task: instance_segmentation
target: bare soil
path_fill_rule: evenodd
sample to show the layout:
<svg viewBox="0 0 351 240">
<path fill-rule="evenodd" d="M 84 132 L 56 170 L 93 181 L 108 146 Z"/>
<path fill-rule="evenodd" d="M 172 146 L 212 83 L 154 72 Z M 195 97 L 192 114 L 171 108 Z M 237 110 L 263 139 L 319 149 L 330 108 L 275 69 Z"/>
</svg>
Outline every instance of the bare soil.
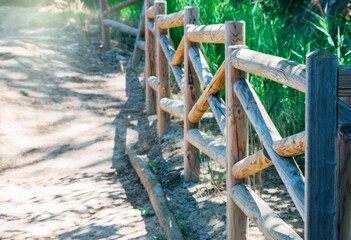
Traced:
<svg viewBox="0 0 351 240">
<path fill-rule="evenodd" d="M 0 6 L 0 119 L 0 235 L 2 239 L 163 239 L 163 233 L 153 212 L 146 193 L 133 170 L 125 153 L 128 147 L 136 144 L 159 180 L 169 200 L 169 204 L 178 220 L 187 239 L 225 239 L 225 210 L 226 194 L 224 190 L 225 178 L 224 170 L 202 155 L 200 183 L 189 183 L 184 181 L 182 173 L 183 123 L 173 118 L 170 131 L 160 140 L 156 140 L 155 127 L 156 116 L 147 116 L 145 112 L 142 62 L 137 70 L 128 68 L 133 40 L 122 35 L 112 42 L 113 48 L 108 51 L 101 50 L 96 18 L 86 13 L 85 21 L 79 21 L 73 13 L 68 14 L 55 6 L 28 8 L 9 6 Z M 299 234 L 303 234 L 303 223 L 274 169 L 264 171 L 261 197 L 289 223 Z M 202 130 L 221 140 L 213 119 L 210 115 L 202 121 Z M 254 224 L 250 223 L 250 239 L 265 239 Z"/>
</svg>

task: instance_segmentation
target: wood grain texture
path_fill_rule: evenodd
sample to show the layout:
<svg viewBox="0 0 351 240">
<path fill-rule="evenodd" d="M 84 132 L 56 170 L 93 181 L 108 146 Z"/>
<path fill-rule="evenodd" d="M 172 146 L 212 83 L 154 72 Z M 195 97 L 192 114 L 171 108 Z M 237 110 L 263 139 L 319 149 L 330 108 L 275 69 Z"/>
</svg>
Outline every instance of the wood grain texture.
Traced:
<svg viewBox="0 0 351 240">
<path fill-rule="evenodd" d="M 103 14 L 107 9 L 107 0 L 99 0 L 99 14 L 100 26 L 102 38 L 103 46 L 105 50 L 109 49 L 110 47 L 110 38 L 109 27 L 104 25 L 103 20 L 104 22 L 104 14 Z"/>
<path fill-rule="evenodd" d="M 247 156 L 248 138 L 248 121 L 242 106 L 238 98 L 231 88 L 241 74 L 245 74 L 234 68 L 233 68 L 228 60 L 232 50 L 229 46 L 236 45 L 245 45 L 245 22 L 241 21 L 237 22 L 225 22 L 225 47 L 226 71 L 225 82 L 226 86 L 226 147 L 227 170 L 226 176 L 226 187 L 227 193 L 229 193 L 234 185 L 242 182 L 245 180 L 238 180 L 233 177 L 230 170 L 235 163 Z M 248 223 L 245 213 L 236 205 L 228 194 L 227 199 L 227 209 L 226 213 L 227 221 L 227 239 L 244 240 L 247 238 Z"/>
<path fill-rule="evenodd" d="M 281 136 L 274 125 L 263 106 L 260 100 L 255 92 L 245 79 L 241 78 L 234 83 L 234 90 L 244 107 L 246 113 L 262 142 L 266 150 L 276 169 L 288 191 L 298 211 L 304 220 L 304 179 L 294 159 L 281 157 L 275 151 L 272 146 L 274 141 L 281 140 Z"/>
<path fill-rule="evenodd" d="M 226 134 L 226 108 L 225 104 L 221 98 L 218 94 L 214 95 L 210 95 L 208 98 L 208 101 L 210 105 L 212 112 L 221 131 L 222 134 L 225 138 Z"/>
<path fill-rule="evenodd" d="M 184 58 L 184 35 L 181 40 L 173 57 L 172 62 L 173 65 L 179 65 L 183 62 Z"/>
<path fill-rule="evenodd" d="M 194 26 L 189 26 L 187 32 L 187 39 L 193 42 L 217 43 L 224 43 L 225 41 L 225 29 L 224 24 L 216 24 L 212 25 L 206 25 L 198 26 L 192 25 Z"/>
<path fill-rule="evenodd" d="M 144 161 L 141 156 L 137 155 L 133 149 L 128 149 L 128 155 L 131 163 L 140 180 L 147 192 L 151 203 L 162 228 L 168 240 L 179 239 L 184 239 L 180 228 L 176 219 L 168 206 L 167 200 L 161 186 L 152 172 Z"/>
<path fill-rule="evenodd" d="M 151 76 L 147 79 L 148 83 L 149 87 L 150 87 L 155 91 L 159 90 L 158 89 L 158 84 L 157 77 L 155 76 Z"/>
<path fill-rule="evenodd" d="M 201 51 L 198 47 L 192 47 L 191 49 L 190 47 L 188 54 L 189 54 L 189 58 L 197 76 L 200 81 L 201 85 L 205 87 L 209 84 L 213 77 L 206 60 Z"/>
<path fill-rule="evenodd" d="M 159 104 L 162 98 L 169 98 L 170 94 L 169 81 L 169 69 L 166 54 L 161 45 L 160 40 L 160 35 L 168 35 L 168 30 L 159 30 L 158 25 L 157 18 L 161 15 L 165 14 L 167 12 L 166 8 L 167 8 L 166 2 L 162 1 L 154 1 L 155 13 L 156 22 L 155 20 L 156 45 L 156 75 L 158 82 L 158 89 L 156 93 L 157 111 L 157 134 L 160 139 L 168 131 L 170 124 L 170 115 L 161 108 L 160 108 Z"/>
<path fill-rule="evenodd" d="M 107 17 L 127 7 L 140 1 L 141 0 L 130 0 L 122 2 L 115 6 L 110 8 L 111 9 L 106 9 L 103 13 L 105 18 L 106 17 Z"/>
<path fill-rule="evenodd" d="M 146 44 L 144 40 L 140 40 L 136 42 L 136 46 L 140 49 L 144 51 L 145 51 L 145 47 L 146 49 L 145 44 Z"/>
<path fill-rule="evenodd" d="M 198 128 L 198 124 L 191 123 L 188 119 L 188 115 L 193 105 L 194 105 L 200 94 L 200 88 L 199 83 L 193 73 L 190 64 L 188 53 L 189 49 L 194 45 L 187 39 L 187 27 L 184 28 L 184 87 L 184 151 L 184 179 L 187 181 L 198 181 L 199 177 L 200 165 L 198 157 L 198 151 L 191 143 L 186 140 L 185 136 L 188 131 L 192 128 Z M 198 14 L 199 10 L 195 7 L 184 7 L 184 22 L 185 26 L 189 24 L 198 24 Z"/>
<path fill-rule="evenodd" d="M 176 117 L 180 119 L 183 119 L 184 117 L 184 103 L 174 100 L 167 98 L 162 98 L 159 104 L 162 109 L 163 110 Z"/>
<path fill-rule="evenodd" d="M 116 29 L 120 31 L 133 36 L 137 36 L 138 32 L 138 29 L 130 26 L 126 24 L 110 19 L 104 19 L 103 22 L 104 26 L 111 27 Z"/>
<path fill-rule="evenodd" d="M 143 5 L 142 11 L 139 22 L 138 31 L 135 41 L 132 57 L 131 61 L 131 65 L 134 69 L 137 66 L 140 61 L 141 56 L 142 52 L 142 49 L 139 47 L 138 42 L 142 41 L 141 39 L 144 37 L 145 33 L 145 8 Z"/>
<path fill-rule="evenodd" d="M 208 97 L 215 94 L 219 93 L 224 86 L 225 84 L 225 62 L 223 62 L 218 70 L 215 75 L 205 89 L 200 97 L 191 110 L 189 114 L 188 118 L 190 122 L 195 123 L 199 122 L 203 115 L 207 110 L 209 108 Z"/>
<path fill-rule="evenodd" d="M 341 97 L 351 97 L 351 66 L 341 66 L 339 67 L 338 88 L 338 96 Z"/>
<path fill-rule="evenodd" d="M 204 153 L 208 156 L 213 160 L 217 162 L 224 168 L 226 168 L 226 149 L 225 144 L 222 143 L 213 139 L 204 133 L 200 131 L 197 129 L 191 129 L 186 133 L 185 137 L 187 141 L 188 141 L 199 150 Z"/>
<path fill-rule="evenodd" d="M 145 16 L 145 65 L 144 76 L 147 81 L 151 76 L 156 76 L 156 71 L 155 64 L 156 66 L 155 57 L 156 59 L 155 52 L 155 41 L 154 34 L 150 31 L 149 26 L 148 28 L 150 22 L 146 15 Z M 151 115 L 156 113 L 156 92 L 149 84 L 145 84 L 146 109 L 148 114 Z M 146 0 L 144 2 L 144 9 L 148 9 L 153 2 L 154 1 Z"/>
<path fill-rule="evenodd" d="M 335 240 L 337 235 L 336 232 L 337 228 L 336 223 L 336 170 L 337 148 L 336 144 L 337 140 L 337 77 L 338 61 L 336 56 L 324 50 L 319 50 L 308 54 L 306 61 L 307 78 L 306 107 L 306 133 L 307 145 L 305 157 L 306 159 L 305 169 L 306 183 L 306 201 L 305 239 L 326 239 Z"/>
<path fill-rule="evenodd" d="M 288 225 L 258 196 L 250 189 L 244 185 L 240 184 L 236 184 L 230 191 L 229 194 L 232 199 L 257 226 L 260 229 L 267 239 L 280 240 L 302 240 L 302 238 Z"/>
<path fill-rule="evenodd" d="M 147 10 L 147 18 L 150 19 L 154 19 L 155 17 L 155 11 L 154 6 L 150 6 Z"/>
<path fill-rule="evenodd" d="M 304 131 L 299 133 L 285 138 L 274 142 L 272 146 L 275 151 L 281 156 L 288 157 L 296 156 L 297 155 L 304 154 L 305 152 L 305 145 L 306 147 L 305 140 L 305 133 Z"/>
<path fill-rule="evenodd" d="M 184 26 L 184 11 L 181 11 L 170 14 L 161 16 L 157 19 L 158 23 L 158 28 L 161 29 L 167 29 L 182 26 Z"/>
</svg>

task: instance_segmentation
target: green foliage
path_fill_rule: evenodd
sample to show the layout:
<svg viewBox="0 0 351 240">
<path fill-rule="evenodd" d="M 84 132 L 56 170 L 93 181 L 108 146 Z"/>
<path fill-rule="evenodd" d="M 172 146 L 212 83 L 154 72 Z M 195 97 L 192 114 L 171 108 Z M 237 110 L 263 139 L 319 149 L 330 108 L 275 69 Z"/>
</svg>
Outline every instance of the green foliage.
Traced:
<svg viewBox="0 0 351 240">
<path fill-rule="evenodd" d="M 28 96 L 29 96 L 28 92 L 24 90 L 19 90 L 19 94 L 20 94 L 27 97 Z"/>
</svg>

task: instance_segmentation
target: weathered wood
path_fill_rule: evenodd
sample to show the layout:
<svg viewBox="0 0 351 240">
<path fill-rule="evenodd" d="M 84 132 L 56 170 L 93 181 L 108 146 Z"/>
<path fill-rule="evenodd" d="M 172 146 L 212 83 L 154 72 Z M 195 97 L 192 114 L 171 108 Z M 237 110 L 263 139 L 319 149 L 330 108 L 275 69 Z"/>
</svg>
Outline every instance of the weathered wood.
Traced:
<svg viewBox="0 0 351 240">
<path fill-rule="evenodd" d="M 147 25 L 148 30 L 154 35 L 155 35 L 155 23 L 153 21 L 149 21 Z"/>
<path fill-rule="evenodd" d="M 158 89 L 158 84 L 157 77 L 155 76 L 151 76 L 147 79 L 148 83 L 149 87 L 150 87 L 155 91 L 159 90 Z"/>
<path fill-rule="evenodd" d="M 147 11 L 147 18 L 150 19 L 154 19 L 155 17 L 155 11 L 154 6 L 152 6 L 148 8 Z"/>
<path fill-rule="evenodd" d="M 104 26 L 106 26 L 110 27 L 115 28 L 120 31 L 133 36 L 137 36 L 138 32 L 138 29 L 130 26 L 126 24 L 110 19 L 104 19 L 103 22 Z"/>
<path fill-rule="evenodd" d="M 183 119 L 184 117 L 184 104 L 178 101 L 167 98 L 162 98 L 159 104 L 160 104 L 161 109 L 178 118 Z"/>
<path fill-rule="evenodd" d="M 294 159 L 281 157 L 275 152 L 272 146 L 274 141 L 277 141 L 282 139 L 278 131 L 263 106 L 260 100 L 255 92 L 245 79 L 241 78 L 234 83 L 234 90 L 244 107 L 246 113 L 256 131 L 276 169 L 287 189 L 298 211 L 304 220 L 304 179 Z"/>
<path fill-rule="evenodd" d="M 238 184 L 231 188 L 229 195 L 233 200 L 243 211 L 257 226 L 260 229 L 267 239 L 282 240 L 302 240 L 302 238 L 289 226 L 258 196 L 250 189 L 245 186 L 246 185 Z"/>
<path fill-rule="evenodd" d="M 337 148 L 336 144 L 337 140 L 337 77 L 338 61 L 336 56 L 324 50 L 318 50 L 308 55 L 306 61 L 307 78 L 306 105 L 306 139 L 307 139 L 305 172 L 306 180 L 306 200 L 305 239 L 326 239 L 335 240 L 337 235 L 336 216 L 336 170 Z"/>
<path fill-rule="evenodd" d="M 339 98 L 338 101 L 338 126 L 340 127 L 346 124 L 347 124 L 351 125 L 351 108 L 341 100 Z"/>
<path fill-rule="evenodd" d="M 189 54 L 189 58 L 199 79 L 202 85 L 206 87 L 210 82 L 212 80 L 213 76 L 210 70 L 206 60 L 201 51 L 198 47 L 192 47 L 191 49 L 190 47 L 188 54 Z"/>
<path fill-rule="evenodd" d="M 163 50 L 164 53 L 167 59 L 167 61 L 171 69 L 177 83 L 182 93 L 184 93 L 184 74 L 182 69 L 181 66 L 175 65 L 174 66 L 171 62 L 174 56 L 175 52 L 174 48 L 169 39 L 165 34 L 163 34 L 159 36 L 159 41 Z"/>
<path fill-rule="evenodd" d="M 222 143 L 213 139 L 204 133 L 200 131 L 197 129 L 191 129 L 186 133 L 185 137 L 187 141 L 188 141 L 199 150 L 204 153 L 212 159 L 217 162 L 224 168 L 226 168 L 226 148 L 225 144 Z"/>
<path fill-rule="evenodd" d="M 187 39 L 193 42 L 197 42 L 216 43 L 224 43 L 225 41 L 225 29 L 224 24 L 216 24 L 212 25 L 192 26 L 188 26 L 187 33 Z"/>
<path fill-rule="evenodd" d="M 156 75 L 158 82 L 158 89 L 156 95 L 157 103 L 161 103 L 160 102 L 162 98 L 169 98 L 170 94 L 169 81 L 169 69 L 165 53 L 162 48 L 160 41 L 160 36 L 164 34 L 167 35 L 168 31 L 159 29 L 157 20 L 155 21 L 156 45 Z M 166 112 L 157 104 L 157 133 L 159 138 L 161 138 L 169 128 L 170 124 L 170 115 Z M 161 15 L 166 13 L 166 9 L 167 7 L 166 2 L 162 1 L 155 1 L 154 3 L 155 11 L 155 15 L 156 19 Z"/>
<path fill-rule="evenodd" d="M 232 173 L 235 178 L 240 179 L 245 178 L 273 165 L 270 159 L 267 158 L 268 154 L 261 150 L 241 160 L 234 165 L 232 169 Z M 282 157 L 290 157 L 305 153 L 305 132 L 302 132 L 291 136 L 274 142 L 272 146 L 275 151 Z"/>
<path fill-rule="evenodd" d="M 341 97 L 351 97 L 351 66 L 341 66 L 340 65 L 339 70 L 338 85 L 339 83 L 338 90 L 338 96 Z"/>
<path fill-rule="evenodd" d="M 192 128 L 197 128 L 198 124 L 191 123 L 188 119 L 188 115 L 192 107 L 196 101 L 200 94 L 200 88 L 199 84 L 196 79 L 191 70 L 190 62 L 188 54 L 189 49 L 194 45 L 188 40 L 187 35 L 187 26 L 184 29 L 184 179 L 187 181 L 198 181 L 199 177 L 200 165 L 198 157 L 198 151 L 190 142 L 186 140 L 185 136 L 188 131 Z M 198 8 L 194 7 L 184 7 L 184 22 L 185 26 L 189 24 L 198 24 Z"/>
<path fill-rule="evenodd" d="M 219 127 L 223 136 L 225 137 L 226 135 L 226 107 L 220 96 L 216 95 L 211 95 L 208 97 L 208 101 L 209 103 L 214 116 Z"/>
<path fill-rule="evenodd" d="M 141 0 L 130 0 L 122 2 L 115 6 L 105 10 L 104 11 L 103 13 L 104 17 L 108 17 L 108 16 L 113 14 L 127 7 L 140 1 Z"/>
<path fill-rule="evenodd" d="M 140 180 L 147 192 L 151 203 L 162 228 L 164 233 L 169 240 L 178 239 L 184 239 L 180 228 L 176 219 L 168 206 L 167 200 L 161 186 L 152 172 L 141 156 L 137 155 L 133 149 L 128 149 L 128 155 L 131 163 Z"/>
<path fill-rule="evenodd" d="M 242 106 L 239 100 L 231 88 L 238 78 L 242 73 L 237 69 L 233 68 L 228 60 L 226 62 L 226 70 L 225 83 L 227 87 L 226 90 L 226 107 L 227 105 L 226 114 L 226 156 L 227 168 L 228 170 L 226 176 L 226 187 L 227 193 L 229 193 L 234 185 L 243 182 L 243 180 L 238 180 L 233 177 L 230 171 L 235 163 L 247 156 L 248 130 L 248 121 Z M 247 222 L 247 218 L 239 206 L 236 205 L 228 194 L 227 196 L 227 209 L 226 213 L 227 221 L 227 239 L 244 240 L 246 239 L 246 234 L 248 226 Z M 228 59 L 231 53 L 232 49 L 228 48 L 232 45 L 245 44 L 245 22 L 241 21 L 237 22 L 225 22 L 225 59 Z"/>
<path fill-rule="evenodd" d="M 145 14 L 145 68 L 144 75 L 147 82 L 150 76 L 154 76 L 156 75 L 155 60 L 155 43 L 154 34 L 153 34 L 148 27 L 150 22 L 148 18 Z M 156 92 L 148 85 L 150 84 L 145 84 L 146 106 L 147 113 L 150 115 L 156 113 Z M 145 9 L 149 9 L 150 4 L 154 1 L 146 0 L 144 2 L 144 7 Z"/>
<path fill-rule="evenodd" d="M 174 55 L 171 63 L 174 65 L 179 65 L 183 62 L 184 58 L 184 36 L 183 36 L 180 42 Z"/>
<path fill-rule="evenodd" d="M 100 25 L 102 37 L 103 46 L 105 50 L 106 50 L 110 48 L 110 37 L 109 28 L 103 24 L 104 16 L 103 12 L 107 9 L 107 0 L 99 0 L 99 13 Z"/>
<path fill-rule="evenodd" d="M 215 94 L 219 93 L 224 86 L 225 84 L 225 63 L 224 61 L 213 78 L 195 104 L 189 114 L 188 118 L 190 122 L 195 123 L 199 122 L 203 115 L 207 110 L 209 108 L 208 97 Z"/>
<path fill-rule="evenodd" d="M 140 49 L 144 51 L 145 51 L 145 41 L 141 40 L 140 40 L 136 42 L 136 46 Z"/>
<path fill-rule="evenodd" d="M 161 16 L 156 20 L 158 21 L 157 25 L 159 29 L 167 29 L 182 26 L 184 26 L 184 11 L 180 11 L 178 12 L 166 15 Z"/>
<path fill-rule="evenodd" d="M 139 22 L 138 31 L 135 42 L 132 56 L 131 65 L 134 69 L 136 67 L 140 60 L 142 52 L 142 50 L 138 45 L 138 43 L 145 34 L 145 8 L 143 5 L 142 12 Z"/>
</svg>

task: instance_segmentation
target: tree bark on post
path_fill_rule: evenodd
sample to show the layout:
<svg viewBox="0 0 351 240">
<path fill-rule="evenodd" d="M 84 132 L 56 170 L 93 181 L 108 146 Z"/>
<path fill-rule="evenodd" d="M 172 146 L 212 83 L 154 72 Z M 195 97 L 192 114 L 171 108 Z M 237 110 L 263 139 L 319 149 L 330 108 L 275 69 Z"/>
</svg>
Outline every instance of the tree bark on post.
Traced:
<svg viewBox="0 0 351 240">
<path fill-rule="evenodd" d="M 336 190 L 337 180 L 336 175 L 337 153 L 337 97 L 337 74 L 338 62 L 336 56 L 324 50 L 319 50 L 308 54 L 306 61 L 307 80 L 306 103 L 306 140 L 307 138 L 305 175 L 306 179 L 305 196 L 305 239 L 312 240 L 322 239 L 335 240 L 337 236 L 336 205 L 336 198 L 337 194 Z"/>
<path fill-rule="evenodd" d="M 236 180 L 233 176 L 230 171 L 235 163 L 247 156 L 248 128 L 248 123 L 247 118 L 240 102 L 233 90 L 233 85 L 240 75 L 246 74 L 232 67 L 229 58 L 230 54 L 233 49 L 229 48 L 232 45 L 245 45 L 245 22 L 241 21 L 237 22 L 225 22 L 225 47 L 226 67 L 226 108 L 226 151 L 227 171 L 226 175 L 227 203 L 227 209 L 226 213 L 227 219 L 227 239 L 240 240 L 246 239 L 247 231 L 247 217 L 243 212 L 233 201 L 229 195 L 230 190 L 235 184 L 243 182 L 243 180 Z"/>
<path fill-rule="evenodd" d="M 194 128 L 198 128 L 198 123 L 191 123 L 188 119 L 188 115 L 194 105 L 199 97 L 200 93 L 200 87 L 198 82 L 191 69 L 189 57 L 188 53 L 190 48 L 192 47 L 192 43 L 187 39 L 187 24 L 198 24 L 198 8 L 194 7 L 185 7 L 184 10 L 184 179 L 187 181 L 198 181 L 199 179 L 200 166 L 198 157 L 199 153 L 197 149 L 187 141 L 185 137 L 189 129 Z"/>
<path fill-rule="evenodd" d="M 99 0 L 99 6 L 100 4 L 99 11 L 100 25 L 102 37 L 103 46 L 105 50 L 109 49 L 110 47 L 110 34 L 109 27 L 108 27 L 103 24 L 104 14 L 103 14 L 106 9 L 107 11 L 107 0 Z"/>
<path fill-rule="evenodd" d="M 158 90 L 156 94 L 157 118 L 157 134 L 160 139 L 168 129 L 170 124 L 170 115 L 166 112 L 160 108 L 159 104 L 161 99 L 165 97 L 169 98 L 170 94 L 169 83 L 169 72 L 168 61 L 164 53 L 160 43 L 160 34 L 168 34 L 168 30 L 162 30 L 158 28 L 157 19 L 159 14 L 160 15 L 166 14 L 166 10 L 167 6 L 165 1 L 154 1 L 155 17 L 155 21 L 156 49 L 156 75 L 158 83 Z"/>
<path fill-rule="evenodd" d="M 155 39 L 153 34 L 148 28 L 149 21 L 150 21 L 147 15 L 148 14 L 144 14 L 145 20 L 145 76 L 144 74 L 145 80 L 145 85 L 146 105 L 146 109 L 148 114 L 151 115 L 156 113 L 156 92 L 149 86 L 148 81 L 149 77 L 152 76 L 156 76 L 155 59 Z M 144 2 L 144 6 L 145 12 L 149 9 L 149 7 L 153 6 L 153 0 L 145 0 Z"/>
</svg>

